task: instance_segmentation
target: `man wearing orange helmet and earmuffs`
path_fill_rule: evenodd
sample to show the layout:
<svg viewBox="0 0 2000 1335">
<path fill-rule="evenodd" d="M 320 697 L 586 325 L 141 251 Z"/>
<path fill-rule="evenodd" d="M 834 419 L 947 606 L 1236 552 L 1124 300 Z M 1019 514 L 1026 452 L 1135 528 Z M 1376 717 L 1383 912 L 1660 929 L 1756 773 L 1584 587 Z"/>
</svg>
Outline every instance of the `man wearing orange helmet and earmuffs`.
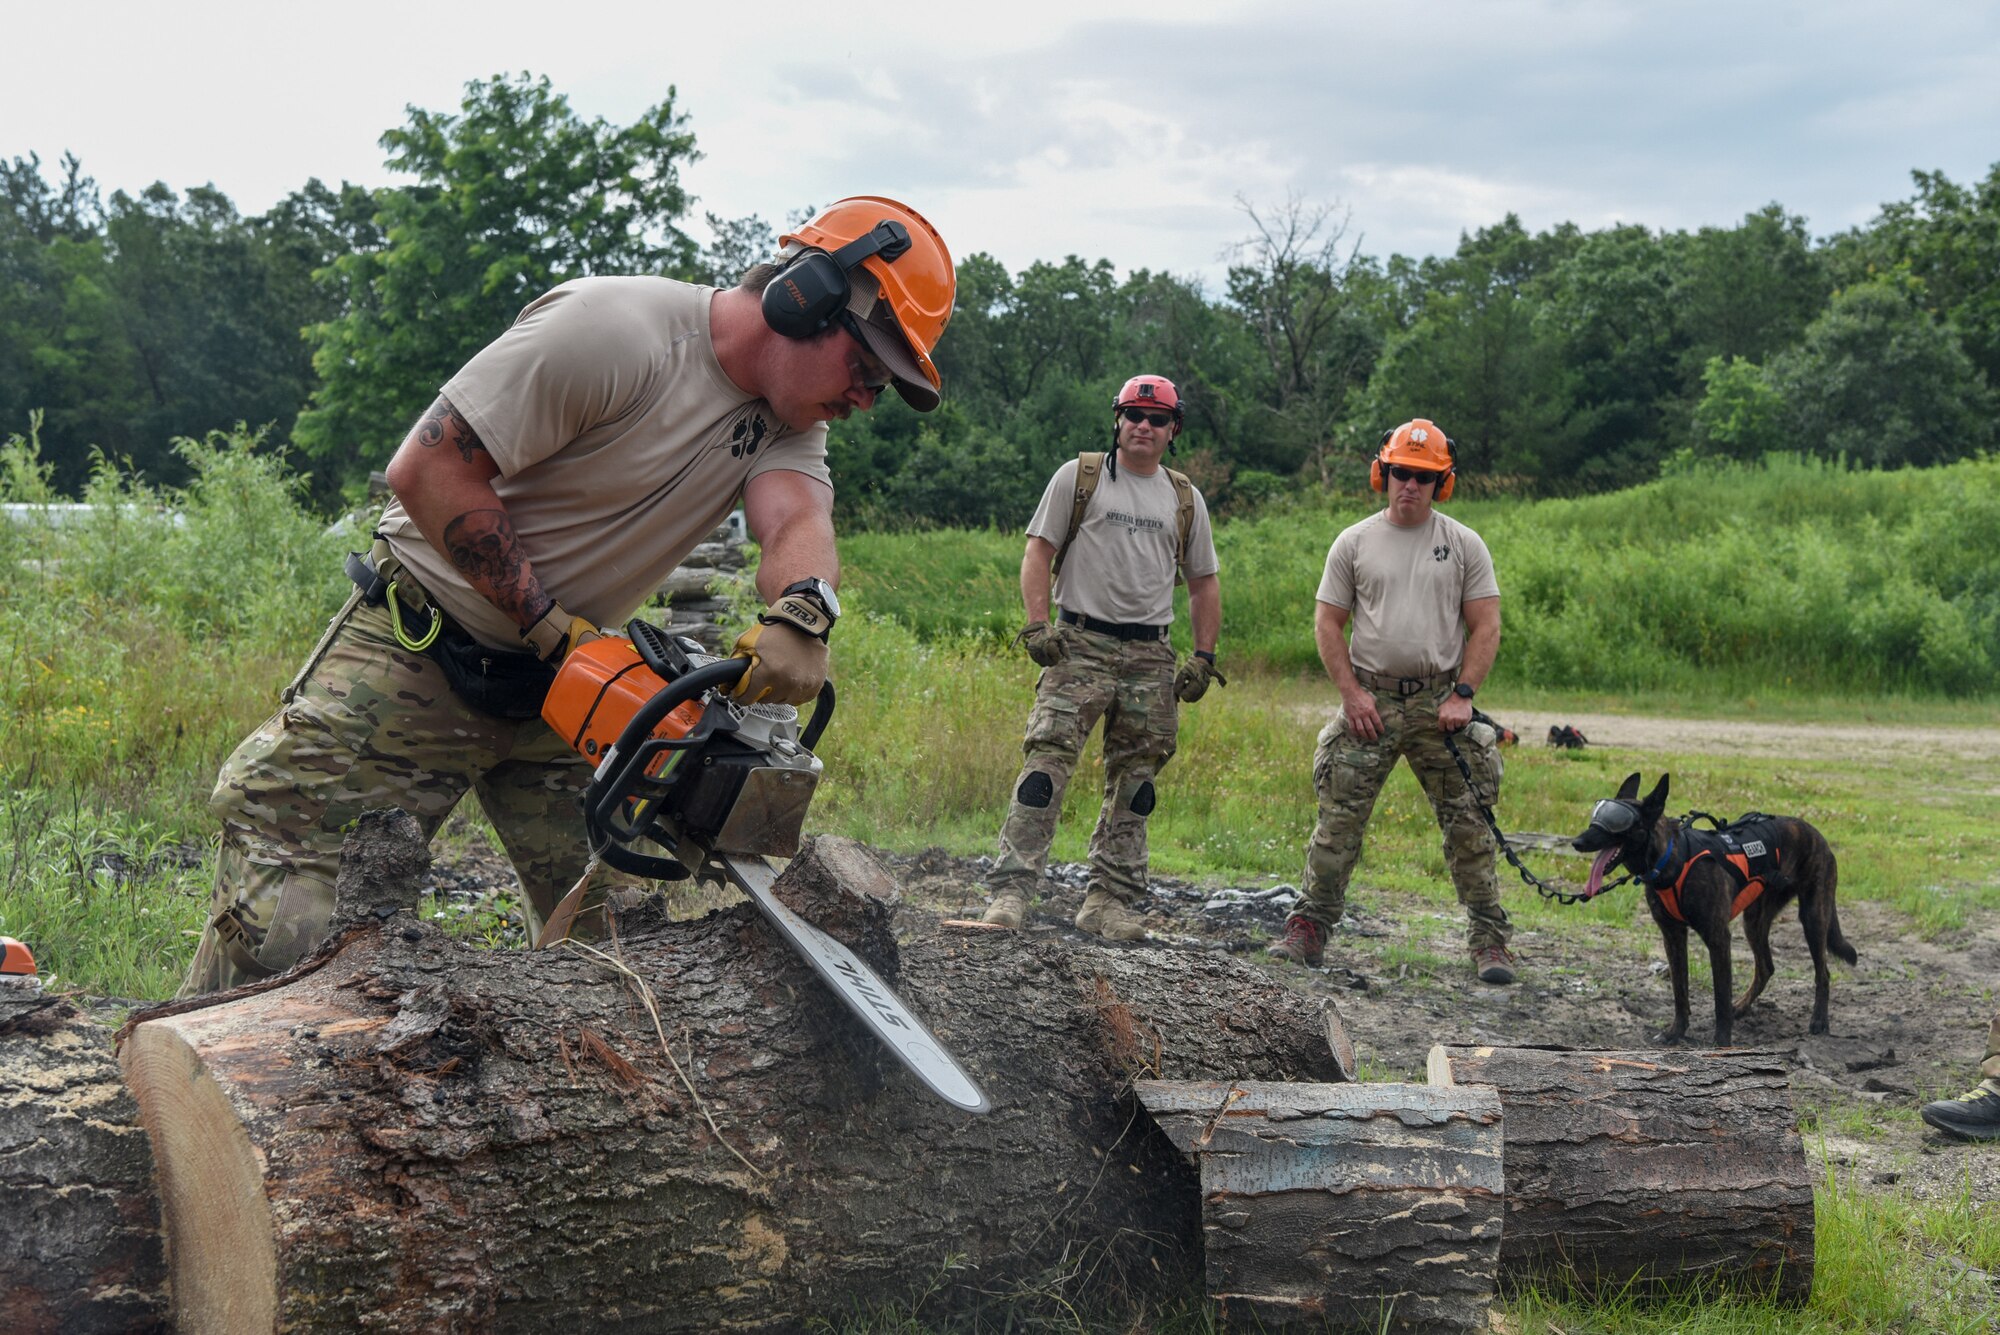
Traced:
<svg viewBox="0 0 2000 1335">
<path fill-rule="evenodd" d="M 574 647 L 625 623 L 740 500 L 762 553 L 756 585 L 769 606 L 735 643 L 738 699 L 798 704 L 815 697 L 827 675 L 829 636 L 840 614 L 825 423 L 872 408 L 890 385 L 918 412 L 937 407 L 941 380 L 930 357 L 952 312 L 956 275 L 946 245 L 927 219 L 894 199 L 843 198 L 780 239 L 781 253 L 725 289 L 648 276 L 581 277 L 539 296 L 445 384 L 387 466 L 394 498 L 379 520 L 372 549 L 346 562 L 355 589 L 269 719 L 225 763 L 210 803 L 224 827 L 210 918 L 183 991 L 200 993 L 259 980 L 291 967 L 328 929 L 344 827 L 370 807 L 400 806 L 431 835 L 469 790 L 476 793 L 524 884 L 530 940 L 571 886 L 590 875 L 586 913 L 617 878 L 592 860 L 579 804 L 591 767 L 542 721 L 540 707 L 562 658 Z"/>
<path fill-rule="evenodd" d="M 1407 760 L 1433 806 L 1443 837 L 1445 859 L 1467 918 L 1473 967 L 1483 982 L 1513 983 L 1516 963 L 1507 946 L 1513 929 L 1502 907 L 1494 860 L 1497 846 L 1479 806 L 1496 802 L 1500 769 L 1496 736 L 1488 725 L 1473 722 L 1473 697 L 1493 665 L 1500 637 L 1499 591 L 1487 547 L 1473 530 L 1433 509 L 1455 489 L 1455 445 L 1435 423 L 1420 417 L 1385 432 L 1371 471 L 1371 486 L 1388 496 L 1384 509 L 1344 530 L 1332 544 L 1317 594 L 1315 636 L 1322 662 L 1341 695 L 1341 707 L 1319 735 L 1313 769 L 1319 816 L 1307 850 L 1301 900 L 1269 955 L 1308 965 L 1320 965 L 1329 929 L 1343 917 L 1346 890 L 1378 792 L 1400 756 Z M 1454 733 L 1473 780 L 1470 789 L 1444 741 Z"/>
<path fill-rule="evenodd" d="M 1074 921 L 1077 928 L 1111 940 L 1142 939 L 1147 931 L 1133 907 L 1147 887 L 1146 823 L 1155 801 L 1155 780 L 1176 749 L 1178 702 L 1194 702 L 1214 683 L 1226 684 L 1214 660 L 1220 622 L 1218 566 L 1204 500 L 1186 476 L 1162 464 L 1184 421 L 1185 409 L 1174 383 L 1157 375 L 1130 378 L 1113 398 L 1113 450 L 1065 462 L 1052 477 L 1029 527 L 1020 581 L 1028 624 L 1018 639 L 1042 670 L 1024 738 L 1024 756 L 1000 836 L 1000 859 L 987 881 L 993 895 L 984 921 L 1019 929 L 1042 877 L 1067 784 L 1091 729 L 1102 717 L 1105 778 L 1102 809 L 1092 838 L 1085 900 Z M 1169 640 L 1177 577 L 1187 582 L 1193 651 L 1178 670 Z"/>
</svg>

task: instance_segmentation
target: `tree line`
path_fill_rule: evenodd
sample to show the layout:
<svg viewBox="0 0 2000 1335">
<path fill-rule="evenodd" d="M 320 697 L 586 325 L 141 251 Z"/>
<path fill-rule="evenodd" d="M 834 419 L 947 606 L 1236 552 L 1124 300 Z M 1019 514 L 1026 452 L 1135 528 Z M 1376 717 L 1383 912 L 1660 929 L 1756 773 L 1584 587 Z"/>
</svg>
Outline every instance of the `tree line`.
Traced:
<svg viewBox="0 0 2000 1335">
<path fill-rule="evenodd" d="M 1567 495 L 1625 487 L 1688 455 L 1752 459 L 1777 450 L 1883 468 L 1946 462 L 1991 448 L 2000 371 L 2000 164 L 1972 185 L 1919 170 L 1910 198 L 1888 203 L 1868 225 L 1822 238 L 1776 203 L 1725 227 L 1528 230 L 1512 215 L 1464 236 L 1450 256 L 1367 256 L 1338 207 L 1299 199 L 1241 206 L 1243 229 L 1217 291 L 1199 279 L 1071 256 L 1013 271 L 980 249 L 959 256 L 959 305 L 939 352 L 946 406 L 922 418 L 895 401 L 832 429 L 833 464 L 847 521 L 883 525 L 1020 523 L 1060 460 L 1106 442 L 1111 392 L 1137 369 L 1168 374 L 1183 388 L 1190 417 L 1176 456 L 1223 512 L 1242 512 L 1303 487 L 1355 489 L 1383 426 L 1430 415 L 1455 436 L 1469 491 Z M 538 292 L 579 274 L 648 272 L 724 284 L 773 250 L 777 229 L 765 219 L 707 216 L 708 246 L 683 230 L 694 205 L 680 174 L 700 153 L 673 91 L 628 126 L 580 118 L 546 79 L 523 75 L 471 82 L 454 112 L 415 109 L 380 141 L 405 184 L 374 189 L 309 181 L 262 215 L 244 216 L 213 186 L 102 194 L 76 157 L 0 159 L 0 433 L 28 433 L 31 418 L 60 487 L 76 489 L 100 454 L 169 484 L 183 475 L 170 441 L 245 422 L 286 448 L 323 501 L 351 493 L 391 452 L 442 382 Z"/>
</svg>

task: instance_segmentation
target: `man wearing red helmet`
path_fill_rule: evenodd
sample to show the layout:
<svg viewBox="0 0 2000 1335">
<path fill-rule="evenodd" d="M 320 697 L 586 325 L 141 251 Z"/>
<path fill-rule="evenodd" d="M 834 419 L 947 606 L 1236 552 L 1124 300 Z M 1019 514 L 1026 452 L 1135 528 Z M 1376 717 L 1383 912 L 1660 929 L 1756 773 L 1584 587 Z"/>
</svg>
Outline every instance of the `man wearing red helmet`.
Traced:
<svg viewBox="0 0 2000 1335">
<path fill-rule="evenodd" d="M 1184 406 L 1173 383 L 1160 376 L 1135 376 L 1114 397 L 1113 451 L 1066 461 L 1055 473 L 1029 526 L 1020 582 L 1028 623 L 1018 639 L 1042 670 L 1024 741 L 1025 761 L 1013 788 L 984 921 L 1012 928 L 1021 926 L 1044 869 L 1067 784 L 1093 725 L 1104 719 L 1105 796 L 1092 840 L 1086 897 L 1075 926 L 1111 940 L 1132 940 L 1147 933 L 1133 906 L 1147 886 L 1146 821 L 1155 804 L 1155 778 L 1175 752 L 1179 702 L 1196 702 L 1214 681 L 1226 685 L 1214 662 L 1220 622 L 1218 567 L 1205 502 L 1185 476 L 1161 464 L 1184 421 Z M 1186 580 L 1194 650 L 1177 671 L 1169 637 L 1177 574 Z M 1051 594 L 1061 611 L 1051 619 Z"/>
<path fill-rule="evenodd" d="M 1500 766 L 1494 730 L 1472 720 L 1472 698 L 1494 663 L 1500 636 L 1499 590 L 1486 546 L 1476 533 L 1432 508 L 1450 496 L 1455 484 L 1455 447 L 1434 422 L 1418 418 L 1386 432 L 1371 471 L 1371 485 L 1389 498 L 1384 509 L 1341 532 L 1331 547 L 1317 595 L 1315 633 L 1320 656 L 1341 697 L 1341 707 L 1319 735 L 1314 767 L 1319 819 L 1308 846 L 1302 898 L 1270 956 L 1318 966 L 1329 929 L 1343 917 L 1346 890 L 1376 798 L 1399 756 L 1406 759 L 1430 800 L 1443 834 L 1444 857 L 1468 919 L 1468 939 L 1476 973 L 1484 981 L 1506 985 L 1515 979 L 1511 924 L 1501 905 L 1493 835 L 1478 806 L 1497 801 Z M 1474 779 L 1470 791 L 1444 740 L 1453 735 Z"/>
<path fill-rule="evenodd" d="M 539 297 L 447 382 L 387 468 L 394 499 L 380 519 L 372 551 L 347 562 L 356 589 L 268 720 L 226 761 L 211 801 L 224 829 L 211 915 L 183 991 L 209 991 L 271 976 L 295 963 L 327 930 L 344 826 L 369 807 L 401 806 L 432 834 L 469 789 L 476 792 L 524 884 L 530 938 L 570 887 L 593 875 L 590 906 L 615 879 L 591 859 L 578 806 L 590 767 L 540 720 L 541 702 L 565 653 L 629 619 L 738 502 L 763 549 L 756 583 L 771 606 L 736 642 L 739 699 L 799 703 L 814 697 L 826 677 L 829 633 L 840 614 L 825 423 L 872 407 L 890 384 L 919 412 L 938 406 L 940 378 L 930 356 L 951 313 L 956 278 L 946 245 L 924 217 L 892 199 L 845 198 L 783 238 L 777 263 L 755 266 L 735 288 L 717 289 L 648 276 L 578 278 Z"/>
</svg>

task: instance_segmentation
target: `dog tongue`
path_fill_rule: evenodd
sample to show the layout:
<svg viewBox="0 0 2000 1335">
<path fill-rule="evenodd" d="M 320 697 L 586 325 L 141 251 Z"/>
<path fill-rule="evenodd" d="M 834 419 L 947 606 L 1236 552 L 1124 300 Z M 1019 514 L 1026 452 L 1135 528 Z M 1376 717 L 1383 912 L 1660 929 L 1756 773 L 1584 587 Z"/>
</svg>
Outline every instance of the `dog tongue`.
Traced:
<svg viewBox="0 0 2000 1335">
<path fill-rule="evenodd" d="M 1594 860 L 1589 875 L 1585 892 L 1585 898 L 1593 897 L 1600 892 L 1605 875 L 1617 857 L 1620 847 L 1614 844 L 1598 852 Z"/>
</svg>

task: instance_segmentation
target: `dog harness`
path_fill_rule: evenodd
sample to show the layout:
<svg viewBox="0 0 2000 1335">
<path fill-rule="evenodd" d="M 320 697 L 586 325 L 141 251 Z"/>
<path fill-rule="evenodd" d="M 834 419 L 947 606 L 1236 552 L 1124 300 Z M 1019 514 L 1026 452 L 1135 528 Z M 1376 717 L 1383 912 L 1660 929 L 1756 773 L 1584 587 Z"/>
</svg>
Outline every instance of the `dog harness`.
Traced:
<svg viewBox="0 0 2000 1335">
<path fill-rule="evenodd" d="M 1705 859 L 1716 859 L 1740 884 L 1730 912 L 1731 922 L 1764 892 L 1767 882 L 1776 880 L 1781 870 L 1777 819 L 1755 812 L 1710 832 L 1694 829 L 1692 822 L 1698 817 L 1714 821 L 1702 812 L 1683 817 L 1661 858 L 1643 879 L 1656 892 L 1670 916 L 1683 924 L 1688 923 L 1679 902 L 1686 880 L 1695 865 Z M 1684 851 L 1685 859 L 1670 884 L 1664 880 L 1677 851 Z"/>
</svg>

